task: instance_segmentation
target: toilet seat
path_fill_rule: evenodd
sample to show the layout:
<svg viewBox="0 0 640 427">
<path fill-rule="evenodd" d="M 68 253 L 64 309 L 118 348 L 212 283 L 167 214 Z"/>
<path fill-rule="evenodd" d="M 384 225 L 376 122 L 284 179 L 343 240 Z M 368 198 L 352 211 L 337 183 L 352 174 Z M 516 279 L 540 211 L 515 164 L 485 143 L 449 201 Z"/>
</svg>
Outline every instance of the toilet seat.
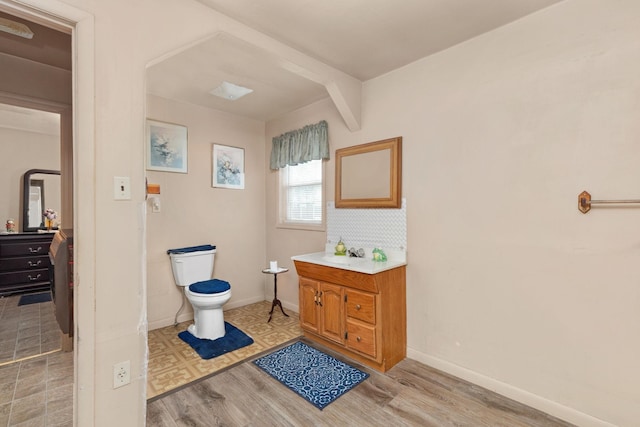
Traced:
<svg viewBox="0 0 640 427">
<path fill-rule="evenodd" d="M 197 294 L 201 294 L 210 295 L 223 293 L 228 291 L 232 288 L 228 282 L 218 279 L 212 279 L 198 282 L 191 284 L 188 288 L 191 293 Z"/>
</svg>

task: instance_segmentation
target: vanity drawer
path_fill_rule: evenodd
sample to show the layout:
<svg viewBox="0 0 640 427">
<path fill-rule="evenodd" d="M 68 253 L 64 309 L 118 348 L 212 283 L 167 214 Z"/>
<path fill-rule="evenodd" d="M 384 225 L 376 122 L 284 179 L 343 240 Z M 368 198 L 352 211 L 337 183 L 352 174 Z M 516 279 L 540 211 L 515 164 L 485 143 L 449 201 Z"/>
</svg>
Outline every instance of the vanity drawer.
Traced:
<svg viewBox="0 0 640 427">
<path fill-rule="evenodd" d="M 23 256 L 48 255 L 50 240 L 40 241 L 14 243 L 4 244 L 0 246 L 0 257 Z"/>
<path fill-rule="evenodd" d="M 375 327 L 358 323 L 347 320 L 347 337 L 346 346 L 352 349 L 375 358 L 377 357 L 376 329 Z"/>
<path fill-rule="evenodd" d="M 376 323 L 376 306 L 375 308 L 376 295 L 347 289 L 345 292 L 346 294 L 346 312 L 347 316 L 356 319 L 375 325 Z"/>
<path fill-rule="evenodd" d="M 6 271 L 27 270 L 47 268 L 52 264 L 48 255 L 46 256 L 32 257 L 20 257 L 8 258 L 0 259 L 0 271 Z"/>
<path fill-rule="evenodd" d="M 49 282 L 50 278 L 49 271 L 48 269 L 37 269 L 39 270 L 17 271 L 0 273 L 0 285 L 9 285 L 23 283 L 27 284 L 32 283 L 36 283 Z"/>
</svg>

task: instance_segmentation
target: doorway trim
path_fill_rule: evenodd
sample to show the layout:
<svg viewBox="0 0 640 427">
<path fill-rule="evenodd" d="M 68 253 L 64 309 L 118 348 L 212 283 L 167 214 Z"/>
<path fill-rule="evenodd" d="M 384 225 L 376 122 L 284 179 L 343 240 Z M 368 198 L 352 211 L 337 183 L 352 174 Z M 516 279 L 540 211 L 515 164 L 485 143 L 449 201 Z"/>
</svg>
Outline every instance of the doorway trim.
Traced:
<svg viewBox="0 0 640 427">
<path fill-rule="evenodd" d="M 72 69 L 73 105 L 72 109 L 73 131 L 73 170 L 74 252 L 75 267 L 74 272 L 74 314 L 75 321 L 74 346 L 74 425 L 95 425 L 95 381 L 96 375 L 95 356 L 95 255 L 96 251 L 95 238 L 95 107 L 94 102 L 95 90 L 94 43 L 95 33 L 94 18 L 91 14 L 56 0 L 0 0 L 0 10 L 40 23 L 47 23 L 56 28 L 65 28 L 71 31 L 72 39 Z"/>
</svg>

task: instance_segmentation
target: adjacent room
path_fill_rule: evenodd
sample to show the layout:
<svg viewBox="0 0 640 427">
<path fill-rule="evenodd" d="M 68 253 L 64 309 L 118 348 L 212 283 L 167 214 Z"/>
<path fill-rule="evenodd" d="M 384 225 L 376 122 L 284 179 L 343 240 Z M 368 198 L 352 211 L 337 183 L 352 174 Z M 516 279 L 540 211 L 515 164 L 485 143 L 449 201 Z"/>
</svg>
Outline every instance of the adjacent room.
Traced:
<svg viewBox="0 0 640 427">
<path fill-rule="evenodd" d="M 22 216 L 18 202 L 8 197 L 20 189 L 19 176 L 7 177 L 2 195 L 4 235 L 73 231 L 72 322 L 59 347 L 73 350 L 73 385 L 64 383 L 74 425 L 345 425 L 422 425 L 635 426 L 640 418 L 640 339 L 639 238 L 636 233 L 640 207 L 638 137 L 640 133 L 640 3 L 633 0 L 420 1 L 200 0 L 111 0 L 0 0 L 0 12 L 71 35 L 72 117 L 64 119 L 63 135 L 73 135 L 72 146 L 59 151 L 64 190 L 61 230 L 10 230 L 8 219 Z M 7 72 L 11 54 L 0 52 L 0 83 L 0 100 L 9 99 L 16 76 Z M 2 161 L 26 169 L 11 158 L 43 156 L 3 139 Z M 0 401 L 0 419 L 11 425 L 11 400 Z M 46 425 L 51 411 L 20 420 Z M 332 378 L 331 398 L 318 390 Z M 0 37 L 29 38 L 3 31 Z"/>
</svg>

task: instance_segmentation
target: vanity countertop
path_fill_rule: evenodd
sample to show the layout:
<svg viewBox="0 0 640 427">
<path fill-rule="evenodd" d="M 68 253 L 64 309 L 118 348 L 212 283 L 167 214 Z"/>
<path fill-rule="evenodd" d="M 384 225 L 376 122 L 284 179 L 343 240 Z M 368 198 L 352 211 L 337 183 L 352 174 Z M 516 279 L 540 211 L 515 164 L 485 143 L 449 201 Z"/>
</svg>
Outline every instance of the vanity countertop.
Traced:
<svg viewBox="0 0 640 427">
<path fill-rule="evenodd" d="M 313 253 L 291 256 L 292 260 L 348 270 L 368 274 L 375 274 L 402 266 L 407 264 L 404 252 L 398 256 L 393 256 L 387 252 L 388 260 L 383 262 L 373 261 L 370 253 L 367 254 L 367 257 L 361 258 L 345 256 L 337 256 L 330 252 L 317 252 Z"/>
</svg>

